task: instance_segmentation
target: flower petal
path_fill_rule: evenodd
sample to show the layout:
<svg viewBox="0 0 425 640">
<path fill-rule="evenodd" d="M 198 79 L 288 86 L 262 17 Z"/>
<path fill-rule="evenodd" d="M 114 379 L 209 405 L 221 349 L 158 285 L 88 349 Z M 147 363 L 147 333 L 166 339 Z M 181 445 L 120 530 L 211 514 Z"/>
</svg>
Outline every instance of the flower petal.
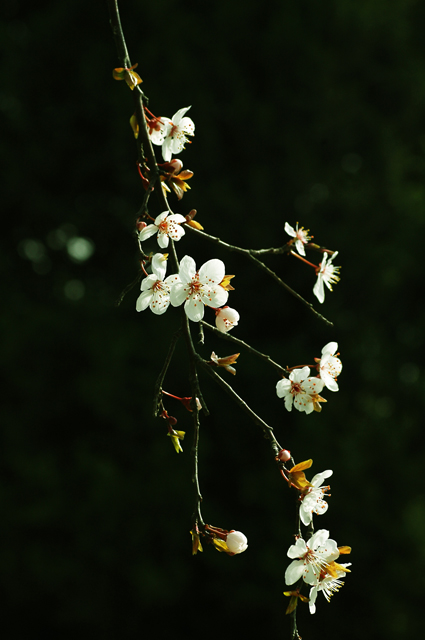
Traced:
<svg viewBox="0 0 425 640">
<path fill-rule="evenodd" d="M 201 300 L 199 295 L 193 293 L 186 302 L 184 308 L 186 314 L 189 319 L 195 322 L 199 322 L 203 318 L 204 314 L 204 305 Z"/>
<path fill-rule="evenodd" d="M 136 308 L 137 312 L 145 310 L 149 305 L 153 297 L 153 293 L 151 289 L 148 290 L 143 292 L 142 292 L 138 298 L 136 302 Z"/>
<path fill-rule="evenodd" d="M 191 256 L 186 255 L 182 259 L 180 263 L 179 273 L 181 281 L 184 283 L 190 283 L 196 274 L 196 264 L 194 260 Z"/>
</svg>

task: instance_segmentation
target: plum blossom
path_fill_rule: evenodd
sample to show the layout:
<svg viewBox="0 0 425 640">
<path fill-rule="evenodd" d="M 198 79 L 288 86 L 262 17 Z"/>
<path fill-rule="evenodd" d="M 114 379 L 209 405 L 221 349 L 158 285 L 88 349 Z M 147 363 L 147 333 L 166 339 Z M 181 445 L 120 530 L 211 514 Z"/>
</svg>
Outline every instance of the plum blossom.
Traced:
<svg viewBox="0 0 425 640">
<path fill-rule="evenodd" d="M 289 412 L 292 408 L 292 403 L 300 411 L 310 414 L 317 407 L 317 403 L 324 400 L 317 395 L 322 391 L 324 384 L 322 379 L 315 377 L 309 377 L 310 371 L 310 367 L 306 366 L 299 369 L 296 369 L 289 374 L 289 379 L 284 378 L 277 383 L 276 390 L 278 397 L 284 398 L 285 406 Z"/>
<path fill-rule="evenodd" d="M 162 146 L 163 143 L 168 130 L 168 118 L 158 118 L 154 116 L 150 119 L 147 119 L 148 136 L 153 144 L 157 145 Z"/>
<path fill-rule="evenodd" d="M 141 293 L 136 303 L 136 311 L 143 311 L 149 306 L 153 313 L 157 315 L 162 315 L 167 309 L 170 303 L 171 284 L 176 280 L 176 275 L 171 275 L 164 280 L 166 269 L 166 256 L 160 253 L 156 253 L 152 258 L 151 265 L 153 273 L 142 280 L 141 285 Z"/>
<path fill-rule="evenodd" d="M 156 233 L 158 234 L 157 240 L 160 247 L 163 248 L 168 248 L 170 238 L 175 241 L 178 241 L 185 234 L 185 230 L 180 225 L 186 222 L 186 219 L 181 214 L 175 214 L 169 215 L 169 211 L 165 211 L 157 216 L 153 224 L 149 224 L 139 232 L 139 240 L 144 241 Z"/>
<path fill-rule="evenodd" d="M 219 307 L 225 304 L 228 297 L 228 293 L 220 284 L 223 280 L 225 276 L 225 265 L 220 259 L 212 259 L 208 261 L 197 271 L 195 262 L 191 256 L 184 256 L 180 264 L 179 274 L 175 276 L 176 279 L 171 291 L 171 305 L 178 306 L 184 302 L 184 309 L 186 314 L 190 320 L 197 322 L 203 318 L 204 314 L 204 305 L 212 307 Z"/>
<path fill-rule="evenodd" d="M 230 552 L 234 554 L 238 554 L 243 552 L 248 548 L 247 538 L 242 532 L 238 531 L 232 531 L 227 535 L 226 542 L 227 546 Z"/>
<path fill-rule="evenodd" d="M 318 583 L 322 571 L 327 569 L 331 563 L 339 557 L 340 553 L 335 540 L 329 539 L 329 531 L 322 529 L 316 532 L 306 543 L 303 538 L 298 538 L 293 546 L 292 544 L 287 553 L 288 557 L 294 560 L 287 568 L 285 574 L 285 581 L 288 586 L 293 584 L 302 577 L 305 582 L 313 586 Z"/>
<path fill-rule="evenodd" d="M 338 256 L 338 250 L 329 257 L 329 253 L 324 252 L 323 259 L 320 265 L 317 269 L 317 280 L 314 286 L 313 291 L 314 295 L 316 296 L 320 303 L 323 303 L 325 298 L 324 283 L 331 292 L 332 290 L 332 284 L 337 283 L 340 279 L 338 275 L 340 267 L 337 267 L 332 264 L 333 259 Z"/>
<path fill-rule="evenodd" d="M 181 109 L 173 115 L 172 119 L 164 117 L 160 118 L 161 123 L 165 125 L 165 129 L 161 131 L 161 135 L 157 136 L 160 141 L 163 133 L 162 142 L 157 142 L 154 144 L 162 144 L 162 153 L 164 161 L 169 162 L 172 156 L 180 153 L 183 149 L 185 144 L 188 140 L 187 135 L 192 136 L 194 135 L 195 126 L 191 118 L 184 116 L 191 106 Z"/>
<path fill-rule="evenodd" d="M 228 306 L 224 306 L 216 311 L 216 326 L 221 332 L 226 333 L 238 325 L 238 322 L 240 318 L 239 313 L 234 309 Z"/>
<path fill-rule="evenodd" d="M 318 582 L 310 589 L 309 600 L 309 605 L 310 613 L 314 614 L 316 610 L 316 606 L 315 604 L 319 590 L 323 593 L 328 602 L 330 601 L 330 597 L 340 589 L 345 584 L 340 578 L 344 577 L 349 570 L 346 568 L 353 563 L 346 563 L 340 564 L 333 562 L 328 566 L 332 570 L 332 574 L 325 570 L 322 570 Z"/>
<path fill-rule="evenodd" d="M 296 226 L 296 230 L 287 222 L 285 224 L 285 230 L 287 234 L 295 238 L 295 246 L 297 250 L 300 255 L 305 256 L 304 244 L 306 244 L 311 240 L 311 236 L 307 235 L 309 230 L 304 230 L 303 226 L 299 229 L 297 221 Z"/>
<path fill-rule="evenodd" d="M 320 376 L 327 388 L 332 391 L 338 391 L 339 388 L 336 379 L 341 372 L 342 368 L 342 364 L 340 359 L 334 355 L 337 351 L 339 345 L 335 342 L 329 342 L 322 350 L 322 356 L 319 365 L 319 370 Z"/>
<path fill-rule="evenodd" d="M 307 526 L 311 523 L 313 514 L 322 515 L 327 511 L 328 505 L 323 498 L 331 487 L 327 486 L 322 486 L 325 479 L 331 476 L 333 472 L 331 470 L 327 470 L 315 475 L 311 481 L 311 486 L 306 489 L 302 498 L 299 512 L 302 523 Z"/>
</svg>

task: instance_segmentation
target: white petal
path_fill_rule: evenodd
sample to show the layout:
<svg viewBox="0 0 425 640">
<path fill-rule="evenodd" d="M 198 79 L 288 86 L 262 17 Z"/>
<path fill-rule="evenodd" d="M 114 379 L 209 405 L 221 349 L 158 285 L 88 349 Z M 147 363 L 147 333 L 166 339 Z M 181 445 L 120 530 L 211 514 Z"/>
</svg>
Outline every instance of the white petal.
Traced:
<svg viewBox="0 0 425 640">
<path fill-rule="evenodd" d="M 293 397 L 291 394 L 287 394 L 289 395 L 286 395 L 284 400 L 285 404 L 285 408 L 289 411 L 293 410 L 292 409 Z"/>
<path fill-rule="evenodd" d="M 186 218 L 180 214 L 173 214 L 169 216 L 168 221 L 174 223 L 179 224 L 184 223 L 186 222 Z"/>
<path fill-rule="evenodd" d="M 285 581 L 288 586 L 293 584 L 300 579 L 303 573 L 304 569 L 304 565 L 302 560 L 294 560 L 287 568 L 285 574 Z"/>
<path fill-rule="evenodd" d="M 278 397 L 281 398 L 289 394 L 292 386 L 290 380 L 284 378 L 280 380 L 279 380 L 276 385 L 276 392 Z"/>
<path fill-rule="evenodd" d="M 149 224 L 148 226 L 143 229 L 139 232 L 139 240 L 142 242 L 147 239 L 153 235 L 158 232 L 158 227 L 154 224 Z"/>
<path fill-rule="evenodd" d="M 183 108 L 179 110 L 173 115 L 172 120 L 173 124 L 178 126 L 180 122 L 183 117 L 191 107 L 191 104 L 189 107 Z"/>
<path fill-rule="evenodd" d="M 302 557 L 303 556 L 307 553 L 307 547 L 305 542 L 303 538 L 298 538 L 295 543 L 295 544 L 290 546 L 287 553 L 288 557 L 293 559 Z"/>
<path fill-rule="evenodd" d="M 141 293 L 136 302 L 136 310 L 138 311 L 142 311 L 146 309 L 149 305 L 153 297 L 153 293 L 152 290 L 148 290 Z"/>
<path fill-rule="evenodd" d="M 338 348 L 338 343 L 336 342 L 329 342 L 328 344 L 323 347 L 322 352 L 321 350 L 322 355 L 334 355 Z"/>
<path fill-rule="evenodd" d="M 167 217 L 168 215 L 168 211 L 165 211 L 158 215 L 155 219 L 155 225 L 159 226 Z"/>
<path fill-rule="evenodd" d="M 319 273 L 317 279 L 317 280 L 313 288 L 313 292 L 316 297 L 320 303 L 323 303 L 325 298 L 323 279 L 323 277 L 321 273 Z"/>
<path fill-rule="evenodd" d="M 225 265 L 221 260 L 217 259 L 211 259 L 202 265 L 199 271 L 199 278 L 201 282 L 209 285 L 218 284 L 222 281 L 225 275 Z"/>
<path fill-rule="evenodd" d="M 156 275 L 154 274 L 150 274 L 150 275 L 143 279 L 141 283 L 141 290 L 144 291 L 151 289 L 157 280 L 158 279 Z"/>
<path fill-rule="evenodd" d="M 190 283 L 196 274 L 196 264 L 193 258 L 187 255 L 182 258 L 180 264 L 179 273 L 181 281 L 185 283 Z"/>
<path fill-rule="evenodd" d="M 172 142 L 173 142 L 171 137 L 167 136 L 164 141 L 163 145 L 162 146 L 162 152 L 163 158 L 165 162 L 169 162 L 171 160 L 172 154 Z"/>
<path fill-rule="evenodd" d="M 306 393 L 311 394 L 319 393 L 323 390 L 324 384 L 323 379 L 314 377 L 311 377 L 303 382 L 302 388 Z"/>
<path fill-rule="evenodd" d="M 228 297 L 228 292 L 219 285 L 210 289 L 208 286 L 207 290 L 202 292 L 201 296 L 203 303 L 207 305 L 215 308 L 220 307 L 226 304 Z"/>
<path fill-rule="evenodd" d="M 162 253 L 156 253 L 152 258 L 151 264 L 153 273 L 156 275 L 159 280 L 164 280 L 166 272 L 167 266 L 167 260 Z"/>
<path fill-rule="evenodd" d="M 319 547 L 325 544 L 329 537 L 329 531 L 325 529 L 322 529 L 315 532 L 308 542 L 308 548 L 315 550 Z"/>
<path fill-rule="evenodd" d="M 203 318 L 204 314 L 204 305 L 198 295 L 191 295 L 189 299 L 186 301 L 184 309 L 186 314 L 189 319 L 195 322 L 199 322 Z"/>
<path fill-rule="evenodd" d="M 304 367 L 296 369 L 292 371 L 289 378 L 295 382 L 300 383 L 304 381 L 310 374 L 310 369 L 308 366 L 304 366 Z"/>
<path fill-rule="evenodd" d="M 192 119 L 188 117 L 185 117 L 180 120 L 179 127 L 185 134 L 193 136 L 194 134 L 195 127 L 194 123 Z"/>
<path fill-rule="evenodd" d="M 306 256 L 305 250 L 302 241 L 298 239 L 295 243 L 296 248 L 299 254 L 303 256 Z"/>
<path fill-rule="evenodd" d="M 160 247 L 164 249 L 168 247 L 169 243 L 169 236 L 165 233 L 161 231 L 158 232 L 157 240 Z"/>
<path fill-rule="evenodd" d="M 157 291 L 153 297 L 153 299 L 150 304 L 150 307 L 153 313 L 157 315 L 162 315 L 168 309 L 170 302 L 170 293 L 165 290 L 161 292 Z"/>
<path fill-rule="evenodd" d="M 189 293 L 188 289 L 182 282 L 178 282 L 172 285 L 170 298 L 172 306 L 176 307 L 182 304 L 186 299 Z"/>
<path fill-rule="evenodd" d="M 297 236 L 296 235 L 296 232 L 294 228 L 287 222 L 286 222 L 284 228 L 287 234 L 293 237 Z"/>
<path fill-rule="evenodd" d="M 324 480 L 331 476 L 332 476 L 333 472 L 332 470 L 327 470 L 325 471 L 315 475 L 311 481 L 311 483 L 314 487 L 318 487 L 322 485 Z"/>
</svg>

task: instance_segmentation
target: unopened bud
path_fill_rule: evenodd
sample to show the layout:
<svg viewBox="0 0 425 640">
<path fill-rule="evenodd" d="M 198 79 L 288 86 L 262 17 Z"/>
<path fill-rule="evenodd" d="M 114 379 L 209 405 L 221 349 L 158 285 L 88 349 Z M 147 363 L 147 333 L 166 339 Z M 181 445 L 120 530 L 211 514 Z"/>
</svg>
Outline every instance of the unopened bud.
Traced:
<svg viewBox="0 0 425 640">
<path fill-rule="evenodd" d="M 138 232 L 142 231 L 143 229 L 147 227 L 147 223 L 138 219 L 136 222 L 136 228 Z"/>
<path fill-rule="evenodd" d="M 238 531 L 231 531 L 227 536 L 226 543 L 228 548 L 231 553 L 238 554 L 243 552 L 247 549 L 248 545 L 246 536 L 242 532 Z"/>
<path fill-rule="evenodd" d="M 291 457 L 290 451 L 285 449 L 282 449 L 278 454 L 277 458 L 282 462 L 287 462 Z"/>
</svg>

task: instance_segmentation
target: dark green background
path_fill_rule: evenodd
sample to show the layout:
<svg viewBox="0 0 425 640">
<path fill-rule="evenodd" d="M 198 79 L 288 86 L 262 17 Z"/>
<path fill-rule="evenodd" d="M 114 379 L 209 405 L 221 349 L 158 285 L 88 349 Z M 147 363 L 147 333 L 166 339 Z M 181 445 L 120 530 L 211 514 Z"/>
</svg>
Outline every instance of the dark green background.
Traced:
<svg viewBox="0 0 425 640">
<path fill-rule="evenodd" d="M 3 225 L 1 234 L 2 302 L 2 452 L 0 574 L 3 586 L 1 623 L 5 639 L 35 638 L 49 631 L 62 638 L 202 637 L 206 639 L 255 636 L 290 638 L 283 579 L 294 528 L 293 499 L 276 470 L 262 434 L 206 377 L 201 382 L 212 415 L 202 421 L 200 476 L 205 521 L 220 527 L 241 529 L 249 538 L 249 550 L 232 559 L 210 548 L 192 559 L 189 532 L 193 502 L 190 449 L 190 415 L 177 403 L 166 404 L 187 434 L 184 455 L 175 455 L 162 421 L 151 418 L 152 390 L 179 315 L 174 309 L 161 318 L 135 312 L 136 288 L 115 308 L 120 292 L 139 273 L 133 223 L 144 193 L 135 168 L 135 146 L 128 120 L 133 110 L 130 90 L 110 77 L 118 63 L 104 2 L 4 2 L 2 6 L 1 159 Z M 137 62 L 153 112 L 168 116 L 189 103 L 197 134 L 180 158 L 196 174 L 181 204 L 170 198 L 174 211 L 185 214 L 193 207 L 208 232 L 245 247 L 274 247 L 285 242 L 284 221 L 310 228 L 318 243 L 339 251 L 342 278 L 322 306 L 312 299 L 313 270 L 289 258 L 269 259 L 268 264 L 336 324 L 331 330 L 238 255 L 225 253 L 188 235 L 176 246 L 180 257 L 189 252 L 199 263 L 218 256 L 236 276 L 230 302 L 242 315 L 235 334 L 286 365 L 309 363 L 331 339 L 338 341 L 344 366 L 338 394 L 324 393 L 328 401 L 320 415 L 288 414 L 275 394 L 276 372 L 243 352 L 233 386 L 276 430 L 277 438 L 300 460 L 314 458 L 313 472 L 334 469 L 329 512 L 315 521 L 341 544 L 351 544 L 353 568 L 341 593 L 328 604 L 320 594 L 315 617 L 300 608 L 299 622 L 302 638 L 397 639 L 421 633 L 424 590 L 423 399 L 423 245 L 425 186 L 425 4 L 414 0 L 313 0 L 184 2 L 121 2 L 122 19 L 133 64 Z M 181 345 L 166 381 L 167 391 L 189 396 L 186 355 Z M 79 237 L 90 239 L 94 251 L 89 260 L 77 261 L 66 249 Z M 233 353 L 233 348 L 209 334 L 201 355 Z M 151 214 L 161 213 L 152 200 Z"/>
</svg>

